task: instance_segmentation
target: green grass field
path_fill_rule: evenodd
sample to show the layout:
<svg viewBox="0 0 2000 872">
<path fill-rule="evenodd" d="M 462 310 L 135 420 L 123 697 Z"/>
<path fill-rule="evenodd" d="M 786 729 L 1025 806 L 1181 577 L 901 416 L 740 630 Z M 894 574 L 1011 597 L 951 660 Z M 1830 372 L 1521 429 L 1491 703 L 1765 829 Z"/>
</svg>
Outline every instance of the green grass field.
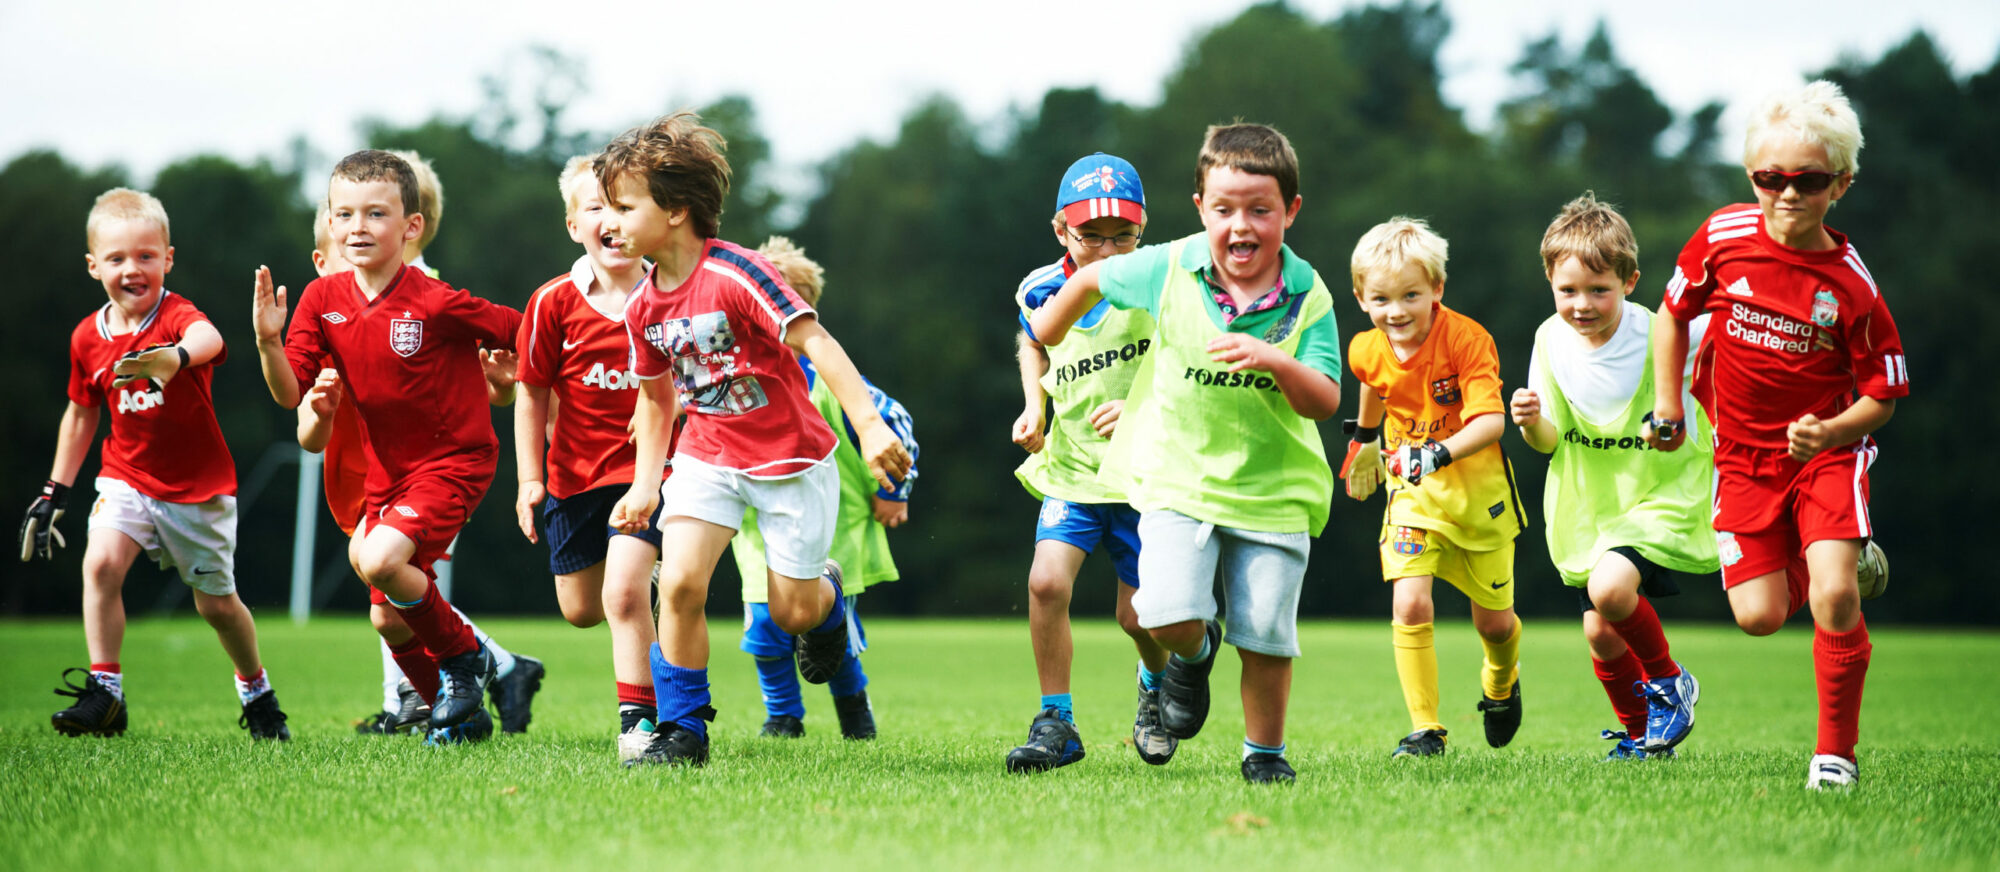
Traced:
<svg viewBox="0 0 2000 872">
<path fill-rule="evenodd" d="M 1720 627 L 1669 627 L 1677 655 L 1704 683 L 1698 728 L 1678 760 L 1602 764 L 1597 730 L 1614 725 L 1573 621 L 1531 621 L 1524 641 L 1524 729 L 1507 750 L 1485 748 L 1476 718 L 1478 647 L 1468 624 L 1441 625 L 1438 640 L 1452 750 L 1444 759 L 1389 761 L 1388 751 L 1407 728 L 1383 622 L 1307 624 L 1287 735 L 1300 779 L 1292 788 L 1249 788 L 1236 773 L 1241 727 L 1233 654 L 1222 655 L 1210 724 L 1168 767 L 1146 767 L 1123 743 L 1132 717 L 1131 648 L 1110 623 L 1078 625 L 1076 694 L 1087 759 L 1040 777 L 1007 776 L 1001 758 L 1024 735 L 1037 698 L 1023 621 L 875 621 L 867 661 L 882 738 L 869 744 L 840 741 L 824 689 L 807 687 L 807 738 L 790 742 L 755 737 L 763 715 L 749 658 L 734 649 L 734 626 L 716 622 L 714 757 L 704 770 L 622 769 L 615 764 L 608 637 L 548 620 L 494 620 L 487 625 L 507 646 L 544 658 L 550 670 L 529 733 L 467 748 L 426 748 L 407 738 L 356 736 L 348 723 L 379 702 L 377 649 L 361 616 L 331 616 L 297 629 L 267 610 L 262 647 L 295 735 L 290 745 L 252 745 L 238 727 L 227 661 L 199 619 L 134 621 L 124 654 L 132 729 L 121 739 L 64 739 L 48 727 L 59 671 L 84 659 L 78 622 L 0 622 L 0 869 L 157 868 L 1046 868 L 1060 869 L 1575 868 L 1764 869 L 1995 868 L 2000 858 L 2000 701 L 1977 684 L 2000 658 L 2000 633 L 1877 628 L 1863 727 L 1862 788 L 1850 794 L 1811 794 L 1802 788 L 1814 730 L 1809 631 L 1797 625 L 1768 640 Z"/>
</svg>

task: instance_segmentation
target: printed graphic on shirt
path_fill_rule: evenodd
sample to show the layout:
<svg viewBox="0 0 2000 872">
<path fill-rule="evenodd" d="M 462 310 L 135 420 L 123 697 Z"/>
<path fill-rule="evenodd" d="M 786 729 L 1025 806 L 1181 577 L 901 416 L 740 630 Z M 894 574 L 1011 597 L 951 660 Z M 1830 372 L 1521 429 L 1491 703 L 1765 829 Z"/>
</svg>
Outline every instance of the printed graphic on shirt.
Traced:
<svg viewBox="0 0 2000 872">
<path fill-rule="evenodd" d="M 645 331 L 648 341 L 673 361 L 672 367 L 683 405 L 691 413 L 742 415 L 768 405 L 770 400 L 755 375 L 738 375 L 736 338 L 726 313 L 715 311 L 647 326 Z"/>
<path fill-rule="evenodd" d="M 391 320 L 389 337 L 391 349 L 398 355 L 406 358 L 411 356 L 421 349 L 423 338 L 423 321 L 419 319 L 402 318 Z"/>
</svg>

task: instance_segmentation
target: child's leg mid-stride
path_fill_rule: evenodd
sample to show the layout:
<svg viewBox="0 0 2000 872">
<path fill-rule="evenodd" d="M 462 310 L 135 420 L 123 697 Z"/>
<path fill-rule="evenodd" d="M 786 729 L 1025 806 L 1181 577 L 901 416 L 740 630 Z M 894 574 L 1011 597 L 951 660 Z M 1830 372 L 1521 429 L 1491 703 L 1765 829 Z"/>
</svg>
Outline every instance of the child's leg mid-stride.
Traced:
<svg viewBox="0 0 2000 872">
<path fill-rule="evenodd" d="M 1005 757 L 1006 770 L 1019 773 L 1046 771 L 1080 761 L 1086 755 L 1074 718 L 1074 706 L 1070 685 L 1074 649 L 1069 611 L 1074 582 L 1089 551 L 1069 540 L 1082 531 L 1068 530 L 1092 519 L 1071 509 L 1071 503 L 1045 500 L 1045 506 L 1053 504 L 1063 509 L 1060 513 L 1045 510 L 1038 519 L 1037 540 L 1029 575 L 1030 635 L 1040 696 L 1026 742 L 1010 750 Z"/>
<path fill-rule="evenodd" d="M 1394 579 L 1392 583 L 1392 642 L 1397 673 L 1411 721 L 1412 733 L 1400 742 L 1392 756 L 1426 756 L 1444 752 L 1446 732 L 1439 718 L 1438 666 L 1434 644 L 1434 605 L 1431 594 L 1432 578 L 1426 575 Z"/>
<path fill-rule="evenodd" d="M 707 672 L 710 651 L 704 608 L 713 567 L 736 532 L 734 528 L 683 516 L 673 516 L 660 519 L 661 553 L 659 587 L 660 609 L 656 643 L 650 647 L 649 670 L 657 703 L 656 732 L 644 752 L 630 763 L 652 763 L 702 765 L 708 757 L 707 725 L 714 718 Z"/>
<path fill-rule="evenodd" d="M 1649 596 L 1671 595 L 1679 591 L 1664 570 L 1631 548 L 1621 547 L 1605 552 L 1593 569 L 1587 589 L 1594 615 L 1603 632 L 1614 634 L 1643 675 L 1642 683 L 1626 684 L 1643 697 L 1647 717 L 1643 734 L 1626 731 L 1649 754 L 1666 754 L 1688 737 L 1694 723 L 1694 707 L 1699 697 L 1699 683 L 1674 660 L 1659 619 L 1649 599 L 1639 595 L 1643 584 Z M 1614 708 L 1622 703 L 1614 697 Z"/>
<path fill-rule="evenodd" d="M 110 664 L 119 662 L 126 626 L 126 616 L 122 601 L 122 585 L 131 566 L 142 550 L 140 545 L 127 535 L 117 530 L 102 527 L 90 530 L 83 566 L 84 579 L 83 620 L 89 657 L 94 664 Z"/>
<path fill-rule="evenodd" d="M 1811 574 L 1809 597 L 1815 628 L 1813 649 L 1818 699 L 1818 725 L 1816 749 L 1809 776 L 1809 786 L 1853 784 L 1856 776 L 1855 757 L 1864 684 L 1873 649 L 1861 609 L 1856 574 L 1857 559 L 1865 542 L 1857 539 L 1831 539 L 1812 542 L 1804 549 Z"/>
<path fill-rule="evenodd" d="M 480 643 L 470 627 L 446 601 L 428 574 L 412 562 L 419 558 L 420 546 L 410 535 L 388 523 L 364 523 L 356 527 L 355 542 L 349 551 L 358 574 L 373 588 L 379 590 L 437 665 L 440 682 L 432 707 L 430 724 L 434 731 L 451 727 L 485 716 L 483 698 L 498 669 L 491 653 Z M 424 555 L 433 560 L 442 555 L 443 544 L 436 544 L 437 555 Z"/>
</svg>

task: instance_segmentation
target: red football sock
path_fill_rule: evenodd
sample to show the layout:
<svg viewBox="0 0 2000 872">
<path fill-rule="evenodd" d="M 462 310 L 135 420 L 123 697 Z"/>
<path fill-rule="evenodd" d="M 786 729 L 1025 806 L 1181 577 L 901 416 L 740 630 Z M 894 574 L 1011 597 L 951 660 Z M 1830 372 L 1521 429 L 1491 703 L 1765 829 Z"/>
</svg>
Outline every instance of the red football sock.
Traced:
<svg viewBox="0 0 2000 872">
<path fill-rule="evenodd" d="M 1864 618 L 1846 633 L 1836 634 L 1816 625 L 1813 650 L 1819 705 L 1817 753 L 1834 755 L 1853 760 L 1858 731 L 1864 684 L 1872 650 Z"/>
<path fill-rule="evenodd" d="M 1644 698 L 1634 693 L 1633 684 L 1641 679 L 1641 664 L 1629 649 L 1625 654 L 1609 662 L 1597 660 L 1593 655 L 1592 661 L 1596 675 L 1602 684 L 1621 724 L 1625 727 L 1628 736 L 1636 740 L 1645 735 L 1647 708 Z"/>
<path fill-rule="evenodd" d="M 411 684 L 426 702 L 434 702 L 441 685 L 437 662 L 425 649 L 422 641 L 414 636 L 404 643 L 389 647 L 392 657 Z"/>
<path fill-rule="evenodd" d="M 629 704 L 657 708 L 657 701 L 654 687 L 650 683 L 641 685 L 616 682 L 618 703 Z"/>
<path fill-rule="evenodd" d="M 434 658 L 440 661 L 475 649 L 478 645 L 477 638 L 470 627 L 444 599 L 435 583 L 430 582 L 420 602 L 407 608 L 391 601 L 407 624 Z"/>
<path fill-rule="evenodd" d="M 121 664 L 117 661 L 106 663 L 94 663 L 90 664 L 89 670 L 93 672 L 99 672 L 115 674 L 122 674 Z"/>
<path fill-rule="evenodd" d="M 1645 676 L 1649 680 L 1665 678 L 1680 675 L 1680 669 L 1671 656 L 1657 613 L 1646 598 L 1639 596 L 1635 610 L 1625 619 L 1609 623 L 1620 635 L 1641 665 Z"/>
</svg>

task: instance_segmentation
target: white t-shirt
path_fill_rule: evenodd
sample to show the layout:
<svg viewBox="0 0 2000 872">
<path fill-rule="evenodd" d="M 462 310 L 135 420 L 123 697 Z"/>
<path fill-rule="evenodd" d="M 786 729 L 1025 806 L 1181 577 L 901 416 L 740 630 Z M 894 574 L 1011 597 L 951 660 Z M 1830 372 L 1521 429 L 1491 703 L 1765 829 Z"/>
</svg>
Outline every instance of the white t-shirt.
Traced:
<svg viewBox="0 0 2000 872">
<path fill-rule="evenodd" d="M 1549 369 L 1568 403 L 1582 416 L 1594 422 L 1613 420 L 1626 409 L 1646 372 L 1652 310 L 1625 300 L 1617 332 L 1603 346 L 1592 349 L 1574 332 L 1556 331 L 1550 349 Z M 1682 377 L 1691 375 L 1695 357 L 1693 350 L 1699 347 L 1709 321 L 1705 313 L 1689 323 L 1688 363 Z M 1542 382 L 1541 347 L 1536 347 L 1531 355 L 1528 388 L 1545 397 L 1550 387 Z M 1692 408 L 1692 398 L 1684 397 L 1684 406 Z"/>
</svg>

